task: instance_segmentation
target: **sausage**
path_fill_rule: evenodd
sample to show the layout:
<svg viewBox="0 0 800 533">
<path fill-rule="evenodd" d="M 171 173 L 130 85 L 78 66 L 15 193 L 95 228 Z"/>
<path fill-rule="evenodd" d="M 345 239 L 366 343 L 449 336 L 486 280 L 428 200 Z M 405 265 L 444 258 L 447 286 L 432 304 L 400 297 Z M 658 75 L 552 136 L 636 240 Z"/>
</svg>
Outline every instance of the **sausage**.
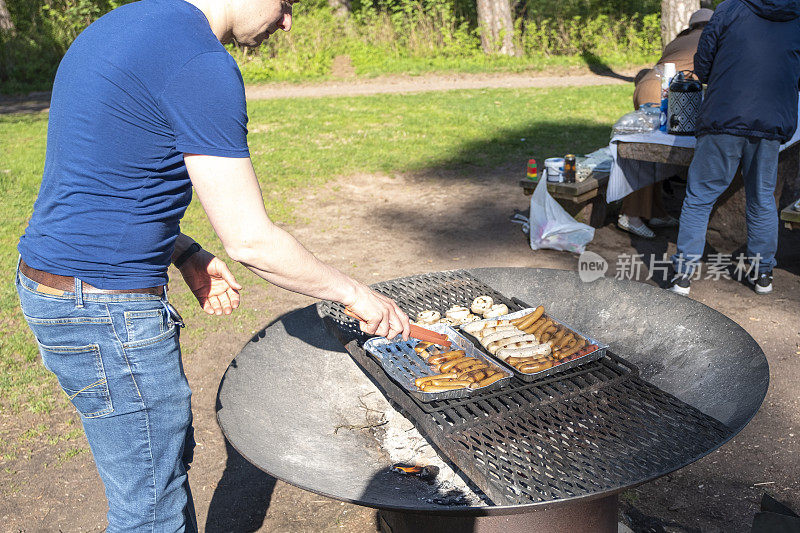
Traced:
<svg viewBox="0 0 800 533">
<path fill-rule="evenodd" d="M 536 321 L 528 327 L 523 330 L 527 333 L 533 333 L 543 324 L 548 320 L 546 317 L 542 317 Z"/>
<path fill-rule="evenodd" d="M 433 345 L 434 344 L 429 342 L 423 341 L 421 341 L 414 346 L 414 351 L 419 354 L 420 353 L 424 351 L 429 347 Z"/>
<path fill-rule="evenodd" d="M 578 342 L 577 341 L 576 345 L 570 348 L 565 351 L 562 351 L 560 355 L 560 359 L 563 359 L 569 357 L 580 350 L 584 346 L 586 342 L 585 340 L 582 340 Z"/>
<path fill-rule="evenodd" d="M 471 371 L 488 368 L 490 366 L 485 362 L 479 360 L 462 366 L 458 366 L 453 369 L 453 371 L 462 372 L 466 372 Z"/>
<path fill-rule="evenodd" d="M 559 343 L 557 343 L 555 347 L 558 349 L 561 349 L 569 343 L 574 337 L 573 333 L 567 333 L 561 340 Z"/>
<path fill-rule="evenodd" d="M 464 388 L 470 385 L 468 381 L 466 385 L 459 385 L 461 384 L 455 385 L 451 384 L 447 385 L 430 385 L 421 390 L 426 393 L 437 392 L 444 392 Z"/>
<path fill-rule="evenodd" d="M 549 326 L 553 322 L 549 319 L 548 319 L 537 328 L 533 333 L 538 339 L 542 334 Z"/>
<path fill-rule="evenodd" d="M 476 389 L 490 385 L 507 376 L 503 372 L 498 372 L 492 375 L 491 375 L 480 381 L 471 384 L 470 388 Z"/>
<path fill-rule="evenodd" d="M 451 373 L 447 374 L 438 374 L 416 378 L 415 381 L 415 385 L 418 387 L 425 383 L 435 379 L 442 379 L 455 378 L 459 375 L 456 373 Z"/>
<path fill-rule="evenodd" d="M 431 386 L 457 386 L 462 388 L 470 385 L 471 381 L 466 380 L 448 379 L 437 379 L 423 384 L 421 388 L 426 389 Z"/>
<path fill-rule="evenodd" d="M 466 372 L 461 372 L 456 379 L 458 381 L 464 381 L 473 382 L 477 381 L 477 380 L 472 373 L 464 371 Z"/>
<path fill-rule="evenodd" d="M 493 342 L 487 343 L 485 345 L 487 349 L 490 353 L 495 354 L 500 349 L 516 343 L 532 342 L 536 342 L 536 339 L 533 335 L 523 334 L 522 334 L 500 339 Z"/>
<path fill-rule="evenodd" d="M 501 331 L 510 330 L 517 330 L 517 328 L 510 324 L 502 325 L 494 327 L 487 327 L 480 331 L 478 336 L 485 336 L 492 333 Z"/>
<path fill-rule="evenodd" d="M 579 344 L 579 340 L 578 338 L 574 338 L 568 343 L 563 346 L 562 345 L 562 350 L 564 347 L 571 348 L 572 348 L 578 345 Z"/>
<path fill-rule="evenodd" d="M 457 358 L 465 356 L 465 352 L 462 350 L 454 350 L 447 352 L 443 353 L 434 355 L 428 358 L 427 361 L 429 364 L 436 365 L 441 364 L 447 361 Z"/>
<path fill-rule="evenodd" d="M 543 343 L 547 343 L 545 342 L 549 341 L 552 336 L 550 333 L 544 332 L 546 333 L 543 333 L 540 339 L 540 341 Z"/>
<path fill-rule="evenodd" d="M 525 362 L 530 362 L 544 360 L 550 358 L 552 354 L 546 353 L 548 354 L 539 354 L 527 356 L 513 356 L 506 358 L 505 362 L 513 366 Z"/>
<path fill-rule="evenodd" d="M 517 326 L 531 317 L 532 313 L 536 311 L 535 310 L 528 313 L 526 313 L 521 316 L 516 318 L 510 319 L 510 323 L 516 326 Z"/>
<path fill-rule="evenodd" d="M 465 371 L 469 367 L 474 365 L 481 364 L 485 365 L 486 363 L 476 358 L 470 358 L 463 361 L 455 365 L 452 368 L 453 371 L 460 371 L 458 372 Z"/>
<path fill-rule="evenodd" d="M 499 340 L 512 337 L 518 335 L 524 334 L 519 330 L 515 328 L 514 330 L 504 330 L 495 332 L 488 335 L 481 339 L 481 343 L 486 347 L 487 347 L 492 343 Z"/>
<path fill-rule="evenodd" d="M 557 343 L 566 335 L 567 331 L 568 330 L 564 327 L 560 327 L 553 337 L 553 340 Z"/>
<path fill-rule="evenodd" d="M 483 369 L 474 369 L 476 370 L 466 371 L 459 374 L 458 379 L 468 379 L 472 381 L 479 381 L 487 376 L 487 370 Z"/>
<path fill-rule="evenodd" d="M 519 329 L 524 329 L 532 324 L 540 318 L 544 312 L 544 306 L 538 306 L 534 311 L 529 314 L 522 317 L 520 321 L 515 323 L 512 321 Z"/>
<path fill-rule="evenodd" d="M 503 348 L 497 351 L 495 355 L 503 359 L 507 357 L 521 357 L 543 355 L 548 355 L 552 352 L 550 345 L 545 343 L 540 344 L 534 344 L 530 346 L 525 346 L 517 348 Z"/>
<path fill-rule="evenodd" d="M 517 369 L 521 372 L 526 373 L 533 373 L 548 369 L 555 365 L 553 361 L 545 361 L 540 363 L 532 363 L 520 365 Z"/>
<path fill-rule="evenodd" d="M 443 373 L 447 372 L 457 364 L 465 360 L 474 360 L 474 358 L 468 357 L 463 357 L 451 360 L 444 363 L 440 366 L 440 371 Z"/>
</svg>

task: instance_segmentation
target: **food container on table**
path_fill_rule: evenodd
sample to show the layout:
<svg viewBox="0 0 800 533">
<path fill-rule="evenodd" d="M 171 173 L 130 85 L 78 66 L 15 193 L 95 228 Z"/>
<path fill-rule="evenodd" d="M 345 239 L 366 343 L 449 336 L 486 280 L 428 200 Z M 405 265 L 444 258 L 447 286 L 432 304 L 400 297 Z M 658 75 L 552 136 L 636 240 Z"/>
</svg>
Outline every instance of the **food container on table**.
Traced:
<svg viewBox="0 0 800 533">
<path fill-rule="evenodd" d="M 364 349 L 377 360 L 387 374 L 409 394 L 423 402 L 462 398 L 478 393 L 497 389 L 506 385 L 513 375 L 513 369 L 503 362 L 485 354 L 464 336 L 449 325 L 436 324 L 424 326 L 432 331 L 446 335 L 452 344 L 450 350 L 461 349 L 468 356 L 482 360 L 508 375 L 489 385 L 475 389 L 467 388 L 441 392 L 425 392 L 418 389 L 414 382 L 417 378 L 436 374 L 424 358 L 415 352 L 413 348 L 420 341 L 412 338 L 404 342 L 400 336 L 390 340 L 383 337 L 374 337 L 365 342 Z"/>
<path fill-rule="evenodd" d="M 547 175 L 547 182 L 563 182 L 564 158 L 558 157 L 555 158 L 549 158 L 545 160 L 545 167 Z"/>
<path fill-rule="evenodd" d="M 582 333 L 564 322 L 557 319 L 545 312 L 542 316 L 551 320 L 565 327 L 585 339 L 589 345 L 598 345 L 597 349 L 582 356 L 555 364 L 553 367 L 534 373 L 524 373 L 507 364 L 497 356 L 489 353 L 475 336 L 463 331 L 459 332 L 464 336 L 488 356 L 511 370 L 517 378 L 526 381 L 534 381 L 599 359 L 605 356 L 608 346 L 600 341 Z M 530 314 L 536 308 L 528 308 L 505 315 L 488 319 L 477 321 L 475 323 L 487 322 L 497 320 L 512 320 Z"/>
</svg>

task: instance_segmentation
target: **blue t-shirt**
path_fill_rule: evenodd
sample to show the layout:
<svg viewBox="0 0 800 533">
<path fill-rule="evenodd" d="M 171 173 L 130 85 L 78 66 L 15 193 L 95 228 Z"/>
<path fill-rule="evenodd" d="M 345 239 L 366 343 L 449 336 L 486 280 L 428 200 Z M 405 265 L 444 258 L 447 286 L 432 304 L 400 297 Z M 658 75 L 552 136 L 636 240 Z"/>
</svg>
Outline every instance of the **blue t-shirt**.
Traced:
<svg viewBox="0 0 800 533">
<path fill-rule="evenodd" d="M 164 284 L 180 221 L 192 197 L 191 185 L 183 159 L 184 153 L 229 157 L 248 157 L 246 107 L 243 80 L 236 64 L 212 32 L 203 12 L 183 0 L 142 0 L 111 11 L 80 34 L 62 60 L 55 79 L 50 111 L 45 169 L 33 215 L 18 247 L 24 261 L 35 268 L 59 275 L 75 276 L 96 287 L 107 289 L 142 288 Z"/>
</svg>

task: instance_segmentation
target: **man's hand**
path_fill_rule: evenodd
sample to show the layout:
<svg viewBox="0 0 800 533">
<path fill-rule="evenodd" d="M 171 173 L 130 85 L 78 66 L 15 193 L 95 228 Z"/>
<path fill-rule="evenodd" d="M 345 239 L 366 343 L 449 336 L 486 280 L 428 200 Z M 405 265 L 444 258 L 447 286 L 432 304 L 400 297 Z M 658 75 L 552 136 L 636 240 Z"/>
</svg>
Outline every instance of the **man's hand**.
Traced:
<svg viewBox="0 0 800 533">
<path fill-rule="evenodd" d="M 371 289 L 365 285 L 358 283 L 352 302 L 342 302 L 356 315 L 360 318 L 360 329 L 366 333 L 385 337 L 390 340 L 400 333 L 404 341 L 408 339 L 410 328 L 409 318 L 397 305 L 393 300 Z"/>
<path fill-rule="evenodd" d="M 242 288 L 235 279 L 225 263 L 206 250 L 199 250 L 190 257 L 182 266 L 180 270 L 184 280 L 205 312 L 211 315 L 228 315 L 239 306 L 240 299 L 238 291 Z"/>
</svg>

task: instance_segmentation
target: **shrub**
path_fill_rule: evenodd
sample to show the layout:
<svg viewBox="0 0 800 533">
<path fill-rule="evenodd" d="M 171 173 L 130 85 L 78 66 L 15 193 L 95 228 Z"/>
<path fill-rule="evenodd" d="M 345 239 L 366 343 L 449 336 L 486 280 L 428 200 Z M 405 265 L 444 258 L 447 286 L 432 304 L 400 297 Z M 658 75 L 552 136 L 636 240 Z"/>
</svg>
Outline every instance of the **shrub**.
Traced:
<svg viewBox="0 0 800 533">
<path fill-rule="evenodd" d="M 476 25 L 475 0 L 353 0 L 353 16 L 345 18 L 334 15 L 325 0 L 309 0 L 295 5 L 295 25 L 290 33 L 275 35 L 254 51 L 228 46 L 240 65 L 247 83 L 258 82 L 317 79 L 329 76 L 333 59 L 338 55 L 349 55 L 357 74 L 412 73 L 440 70 L 461 71 L 522 70 L 556 64 L 584 64 L 588 62 L 619 64 L 641 64 L 654 61 L 660 51 L 659 2 L 655 0 L 530 0 L 516 3 L 515 39 L 522 57 L 488 56 L 482 52 Z M 0 33 L 0 92 L 11 93 L 49 88 L 59 61 L 74 38 L 91 22 L 109 10 L 131 0 L 6 0 L 16 28 L 13 33 Z"/>
</svg>

